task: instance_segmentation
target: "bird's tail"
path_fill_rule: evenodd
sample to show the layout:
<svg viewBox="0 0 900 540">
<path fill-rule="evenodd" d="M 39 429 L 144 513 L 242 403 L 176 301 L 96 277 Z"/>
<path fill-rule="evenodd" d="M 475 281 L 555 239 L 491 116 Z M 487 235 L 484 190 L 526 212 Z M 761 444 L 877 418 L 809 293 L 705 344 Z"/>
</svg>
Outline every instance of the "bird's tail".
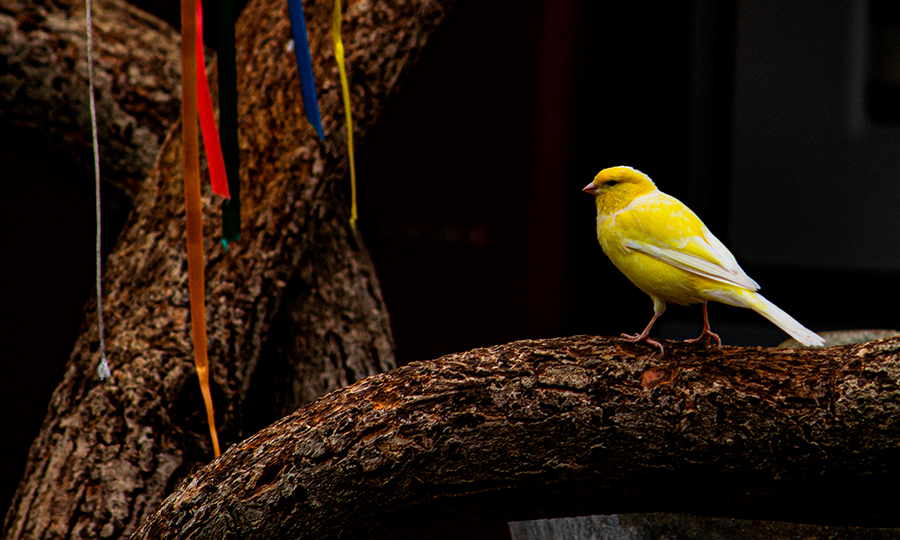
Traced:
<svg viewBox="0 0 900 540">
<path fill-rule="evenodd" d="M 783 330 L 796 340 L 805 346 L 820 347 L 824 345 L 824 339 L 801 324 L 795 319 L 757 292 L 741 289 L 734 289 L 729 291 L 728 298 L 715 298 L 718 300 L 729 304 L 752 309 L 763 316 Z"/>
</svg>

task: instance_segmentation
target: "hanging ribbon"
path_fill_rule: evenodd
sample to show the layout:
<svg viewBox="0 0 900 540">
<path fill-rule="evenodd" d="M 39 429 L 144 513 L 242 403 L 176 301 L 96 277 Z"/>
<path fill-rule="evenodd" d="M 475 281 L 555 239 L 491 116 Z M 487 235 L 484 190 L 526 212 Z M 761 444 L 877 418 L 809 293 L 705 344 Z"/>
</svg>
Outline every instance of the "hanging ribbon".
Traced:
<svg viewBox="0 0 900 540">
<path fill-rule="evenodd" d="M 302 98 L 307 119 L 314 128 L 320 139 L 324 140 L 312 66 L 302 0 L 288 0 L 289 13 L 293 36 L 294 48 L 299 74 Z"/>
<path fill-rule="evenodd" d="M 345 68 L 344 50 L 341 38 L 342 11 L 340 0 L 335 0 L 334 4 L 333 27 L 333 37 L 335 56 L 338 65 L 341 84 L 344 108 L 351 179 L 351 209 L 350 226 L 355 229 L 358 214 L 357 209 L 356 182 L 352 126 L 352 120 L 348 81 Z"/>
<path fill-rule="evenodd" d="M 236 68 L 235 25 L 234 4 L 232 0 L 218 0 L 218 35 L 219 39 L 217 55 L 218 71 L 220 126 L 220 137 L 231 198 L 222 202 L 222 243 L 227 250 L 228 242 L 240 240 L 241 219 L 238 126 Z"/>
<path fill-rule="evenodd" d="M 196 51 L 198 102 L 198 109 L 204 145 L 206 151 L 212 188 L 214 193 L 226 198 L 230 198 L 229 190 L 223 157 L 218 135 L 205 65 L 203 31 L 202 0 L 196 0 Z"/>
<path fill-rule="evenodd" d="M 197 73 L 197 11 L 196 0 L 181 0 L 182 43 L 181 48 L 182 78 L 182 93 L 183 169 L 186 215 L 188 271 L 193 344 L 196 369 L 206 409 L 209 428 L 215 457 L 220 454 L 209 382 L 205 303 L 204 265 L 201 196 L 199 168 L 199 146 L 197 98 L 197 78 L 192 75 Z"/>
</svg>

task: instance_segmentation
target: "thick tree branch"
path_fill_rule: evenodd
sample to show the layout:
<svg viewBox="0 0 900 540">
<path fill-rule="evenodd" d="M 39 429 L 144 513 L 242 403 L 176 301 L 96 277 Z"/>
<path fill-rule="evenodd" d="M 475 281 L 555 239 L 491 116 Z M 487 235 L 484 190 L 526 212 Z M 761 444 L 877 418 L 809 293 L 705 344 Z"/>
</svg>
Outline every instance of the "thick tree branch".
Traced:
<svg viewBox="0 0 900 540">
<path fill-rule="evenodd" d="M 334 392 L 235 446 L 184 484 L 134 538 L 421 538 L 463 522 L 493 519 L 517 520 L 556 516 L 658 511 L 853 525 L 898 525 L 896 497 L 884 497 L 900 480 L 900 339 L 827 349 L 701 348 L 668 343 L 663 357 L 647 347 L 603 338 L 574 337 L 520 342 L 415 363 Z"/>
</svg>

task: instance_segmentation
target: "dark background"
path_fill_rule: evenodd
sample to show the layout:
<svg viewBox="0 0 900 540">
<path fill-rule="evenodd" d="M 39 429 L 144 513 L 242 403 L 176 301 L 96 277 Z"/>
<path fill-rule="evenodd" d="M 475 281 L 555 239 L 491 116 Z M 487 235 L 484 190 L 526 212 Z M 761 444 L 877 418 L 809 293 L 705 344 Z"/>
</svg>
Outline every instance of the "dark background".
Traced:
<svg viewBox="0 0 900 540">
<path fill-rule="evenodd" d="M 459 0 L 416 66 L 358 150 L 360 229 L 373 256 L 391 315 L 400 363 L 518 339 L 589 333 L 609 335 L 640 331 L 652 315 L 652 302 L 609 264 L 596 243 L 593 200 L 579 190 L 602 168 L 626 163 L 648 173 L 660 188 L 690 205 L 733 253 L 770 299 L 814 330 L 895 327 L 891 304 L 900 270 L 896 201 L 900 200 L 900 131 L 896 126 L 899 78 L 890 68 L 900 46 L 900 18 L 887 1 L 794 3 L 702 0 L 660 3 L 535 0 Z M 0 124 L 0 165 L 4 195 L 0 199 L 0 287 L 0 402 L 4 465 L 0 468 L 0 508 L 10 500 L 79 328 L 83 307 L 93 289 L 93 173 L 21 130 Z M 725 344 L 774 345 L 788 337 L 755 313 L 714 304 L 709 318 Z M 691 338 L 701 332 L 701 311 L 672 305 L 655 329 L 655 336 Z M 128 211 L 128 201 L 104 189 L 105 251 L 109 251 Z M 178 25 L 178 1 L 134 3 Z M 215 3 L 207 1 L 205 21 L 215 21 Z M 214 48 L 215 25 L 204 33 Z"/>
</svg>

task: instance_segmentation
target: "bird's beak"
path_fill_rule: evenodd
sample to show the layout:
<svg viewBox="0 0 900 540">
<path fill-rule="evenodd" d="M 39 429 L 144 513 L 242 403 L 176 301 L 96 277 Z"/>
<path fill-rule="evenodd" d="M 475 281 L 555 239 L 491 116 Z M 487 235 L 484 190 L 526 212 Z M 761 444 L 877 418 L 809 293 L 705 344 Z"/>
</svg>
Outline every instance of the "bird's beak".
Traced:
<svg viewBox="0 0 900 540">
<path fill-rule="evenodd" d="M 598 191 L 598 188 L 594 185 L 593 181 L 586 186 L 581 190 L 592 195 L 596 195 Z"/>
</svg>

